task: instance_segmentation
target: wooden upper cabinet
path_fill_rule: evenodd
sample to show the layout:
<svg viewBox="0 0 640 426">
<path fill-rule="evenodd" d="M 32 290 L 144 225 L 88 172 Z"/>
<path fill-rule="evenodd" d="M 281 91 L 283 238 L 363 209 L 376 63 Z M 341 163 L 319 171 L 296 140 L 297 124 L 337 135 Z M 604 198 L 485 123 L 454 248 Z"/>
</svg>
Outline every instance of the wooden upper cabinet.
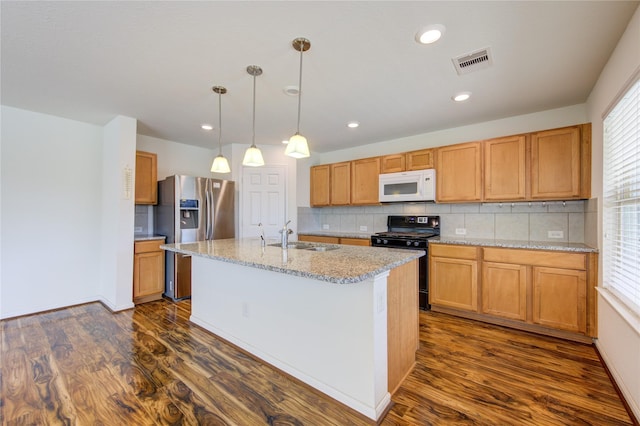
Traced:
<svg viewBox="0 0 640 426">
<path fill-rule="evenodd" d="M 583 161 L 587 162 L 590 174 L 590 144 L 582 148 L 582 138 L 581 125 L 564 128 L 531 133 L 531 199 L 567 199 L 588 197 L 590 190 L 584 186 L 590 187 L 590 178 L 582 175 L 587 171 Z M 583 153 L 583 149 L 589 151 L 588 155 Z"/>
<path fill-rule="evenodd" d="M 379 185 L 380 163 L 380 157 L 376 157 L 357 160 L 351 162 L 351 204 L 379 204 Z"/>
<path fill-rule="evenodd" d="M 433 149 L 426 149 L 424 150 L 414 151 L 406 153 L 406 170 L 416 170 L 429 169 L 434 167 Z"/>
<path fill-rule="evenodd" d="M 135 204 L 157 204 L 157 155 L 154 153 L 140 151 L 136 151 L 135 191 Z"/>
<path fill-rule="evenodd" d="M 381 168 L 380 173 L 390 173 L 401 172 L 405 171 L 406 158 L 405 154 L 396 154 L 392 155 L 388 155 L 381 157 Z"/>
<path fill-rule="evenodd" d="M 436 159 L 437 183 L 436 200 L 439 202 L 459 202 L 482 201 L 482 146 L 481 142 L 472 142 L 442 147 L 436 150 Z"/>
<path fill-rule="evenodd" d="M 351 201 L 350 193 L 351 185 L 350 187 L 351 171 L 351 162 L 344 162 L 340 163 L 335 163 L 330 165 L 330 205 L 349 205 Z"/>
<path fill-rule="evenodd" d="M 509 200 L 523 200 L 526 196 L 526 135 L 516 135 L 507 137 L 488 140 L 484 142 L 484 200 L 490 201 Z"/>
<path fill-rule="evenodd" d="M 313 207 L 326 206 L 330 206 L 330 165 L 320 165 L 310 167 L 310 205 Z"/>
</svg>

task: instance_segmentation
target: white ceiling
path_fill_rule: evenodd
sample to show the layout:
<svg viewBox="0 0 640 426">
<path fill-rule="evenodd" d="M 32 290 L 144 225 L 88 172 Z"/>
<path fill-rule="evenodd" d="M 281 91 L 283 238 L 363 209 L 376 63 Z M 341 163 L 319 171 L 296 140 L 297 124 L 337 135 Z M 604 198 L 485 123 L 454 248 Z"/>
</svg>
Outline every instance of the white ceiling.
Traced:
<svg viewBox="0 0 640 426">
<path fill-rule="evenodd" d="M 254 64 L 263 67 L 263 75 L 257 77 L 256 144 L 280 144 L 296 131 L 297 98 L 284 94 L 284 87 L 298 84 L 299 54 L 290 43 L 300 35 L 311 40 L 311 49 L 304 53 L 301 133 L 307 137 L 312 151 L 329 151 L 585 102 L 598 76 L 637 7 L 638 1 L 429 2 L 425 1 L 293 1 L 107 2 L 1 1 L 1 104 L 102 125 L 118 114 L 138 118 L 138 133 L 204 147 L 217 147 L 217 133 L 200 130 L 202 122 L 217 125 L 218 99 L 210 87 L 221 84 L 229 90 L 223 97 L 223 143 L 251 143 L 252 79 L 245 67 Z M 456 74 L 451 58 L 490 46 L 494 62 L 492 67 L 462 76 Z M 434 45 L 418 45 L 413 38 L 418 29 L 429 24 L 443 24 L 447 29 L 442 39 Z M 455 104 L 450 97 L 460 90 L 474 93 L 470 101 Z M 361 127 L 355 130 L 345 127 L 348 120 L 360 121 Z"/>
</svg>

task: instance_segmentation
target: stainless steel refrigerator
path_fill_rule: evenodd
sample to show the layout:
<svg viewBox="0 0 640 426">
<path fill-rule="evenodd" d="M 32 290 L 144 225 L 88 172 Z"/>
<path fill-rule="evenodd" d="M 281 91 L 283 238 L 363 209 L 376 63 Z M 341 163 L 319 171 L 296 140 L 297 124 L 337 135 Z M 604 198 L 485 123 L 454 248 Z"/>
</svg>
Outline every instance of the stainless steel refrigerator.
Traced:
<svg viewBox="0 0 640 426">
<path fill-rule="evenodd" d="M 158 204 L 155 209 L 155 232 L 166 237 L 166 243 L 185 243 L 198 241 L 231 238 L 235 238 L 235 220 L 234 203 L 235 183 L 231 181 L 180 175 L 175 175 L 158 182 Z M 165 296 L 175 300 L 191 297 L 191 256 L 166 251 L 166 259 Z"/>
</svg>

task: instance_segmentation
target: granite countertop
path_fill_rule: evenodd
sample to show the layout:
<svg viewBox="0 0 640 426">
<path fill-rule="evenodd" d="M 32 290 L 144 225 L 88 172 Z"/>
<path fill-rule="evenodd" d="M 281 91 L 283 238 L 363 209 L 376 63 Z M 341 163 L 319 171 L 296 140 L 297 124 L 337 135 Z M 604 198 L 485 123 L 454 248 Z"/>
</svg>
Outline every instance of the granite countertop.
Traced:
<svg viewBox="0 0 640 426">
<path fill-rule="evenodd" d="M 470 245 L 477 246 L 511 248 L 526 249 L 549 250 L 588 253 L 597 253 L 598 249 L 589 246 L 581 243 L 558 242 L 538 241 L 510 240 L 482 239 L 455 237 L 447 237 L 441 236 L 429 239 L 429 244 L 439 244 L 437 243 L 449 244 Z"/>
<path fill-rule="evenodd" d="M 361 233 L 353 232 L 347 232 L 325 231 L 300 231 L 296 234 L 300 235 L 319 236 L 333 237 L 344 238 L 369 239 L 375 232 L 359 232 Z"/>
<path fill-rule="evenodd" d="M 338 247 L 338 249 L 319 252 L 308 250 L 291 248 L 287 250 L 271 246 L 261 247 L 260 240 L 254 239 L 226 239 L 176 244 L 164 244 L 159 247 L 167 250 L 278 272 L 340 284 L 357 283 L 404 264 L 426 254 L 422 251 L 380 248 L 375 247 L 305 243 L 328 248 Z M 267 244 L 276 243 L 268 240 Z"/>
<path fill-rule="evenodd" d="M 167 237 L 161 235 L 145 234 L 134 234 L 134 242 L 137 241 L 160 240 L 158 239 L 165 240 L 166 238 Z"/>
</svg>

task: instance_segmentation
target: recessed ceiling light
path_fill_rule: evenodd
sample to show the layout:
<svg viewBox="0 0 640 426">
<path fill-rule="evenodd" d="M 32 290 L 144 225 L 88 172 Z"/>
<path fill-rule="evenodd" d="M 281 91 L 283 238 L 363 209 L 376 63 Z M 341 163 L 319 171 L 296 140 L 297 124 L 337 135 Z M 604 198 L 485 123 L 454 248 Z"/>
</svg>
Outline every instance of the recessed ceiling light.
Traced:
<svg viewBox="0 0 640 426">
<path fill-rule="evenodd" d="M 415 38 L 416 41 L 421 44 L 429 44 L 433 43 L 437 41 L 441 38 L 445 31 L 445 27 L 439 24 L 427 25 L 429 26 L 424 27 L 416 33 Z"/>
<path fill-rule="evenodd" d="M 282 140 L 283 145 L 284 144 L 288 144 L 289 142 L 289 140 L 285 139 L 286 140 Z"/>
<path fill-rule="evenodd" d="M 213 126 L 209 124 L 202 124 L 201 127 L 204 131 L 205 130 L 209 131 L 213 129 Z"/>
<path fill-rule="evenodd" d="M 360 123 L 356 121 L 352 121 L 352 122 L 347 123 L 347 127 L 351 128 L 355 128 L 359 127 Z"/>
<path fill-rule="evenodd" d="M 286 94 L 289 96 L 298 96 L 299 92 L 299 90 L 298 86 L 286 86 L 283 90 L 285 94 Z"/>
<path fill-rule="evenodd" d="M 471 92 L 460 92 L 452 97 L 452 101 L 453 100 L 457 102 L 461 102 L 465 101 L 469 99 L 471 95 Z"/>
</svg>

